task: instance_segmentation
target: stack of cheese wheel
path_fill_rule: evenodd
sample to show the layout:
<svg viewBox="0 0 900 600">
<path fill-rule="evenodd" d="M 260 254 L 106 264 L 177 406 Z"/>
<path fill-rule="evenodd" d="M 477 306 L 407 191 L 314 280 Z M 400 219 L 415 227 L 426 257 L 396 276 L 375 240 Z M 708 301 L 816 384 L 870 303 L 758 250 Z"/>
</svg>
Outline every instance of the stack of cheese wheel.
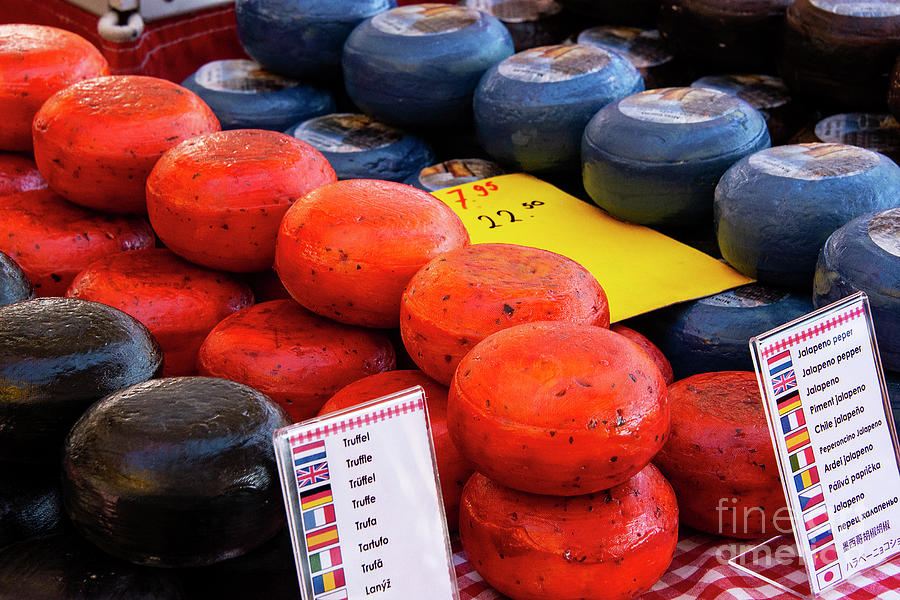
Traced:
<svg viewBox="0 0 900 600">
<path fill-rule="evenodd" d="M 594 114 L 609 103 L 644 89 L 643 81 L 636 68 L 616 53 L 594 46 L 572 44 L 537 47 L 515 54 L 488 70 L 479 83 L 474 96 L 475 125 L 481 145 L 493 159 L 514 169 L 532 172 L 577 171 L 580 165 L 580 143 L 585 126 Z"/>
<path fill-rule="evenodd" d="M 582 171 L 585 190 L 596 203 L 615 217 L 634 223 L 666 228 L 696 228 L 711 223 L 714 189 L 722 174 L 738 160 L 770 145 L 769 133 L 762 115 L 745 101 L 729 94 L 703 88 L 686 87 L 648 90 L 609 104 L 598 112 L 585 127 L 582 144 Z"/>
<path fill-rule="evenodd" d="M 737 162 L 722 177 L 715 191 L 715 221 L 719 246 L 724 259 L 743 274 L 774 284 L 809 289 L 819 251 L 831 233 L 859 214 L 894 207 L 900 194 L 900 167 L 884 155 L 850 145 L 823 143 L 813 143 L 773 147 L 753 154 Z"/>
<path fill-rule="evenodd" d="M 664 378 L 649 355 L 628 339 L 601 326 L 541 321 L 512 326 L 485 337 L 461 360 L 451 383 L 448 404 L 448 427 L 457 447 L 478 471 L 463 488 L 459 524 L 460 539 L 470 561 L 489 584 L 511 598 L 547 599 L 608 598 L 624 600 L 636 597 L 658 580 L 670 563 L 677 539 L 678 509 L 672 487 L 650 461 L 664 444 L 669 432 L 669 409 Z"/>
<path fill-rule="evenodd" d="M 344 46 L 342 63 L 347 94 L 364 112 L 388 123 L 411 128 L 429 128 L 453 126 L 470 121 L 472 96 L 479 79 L 487 69 L 513 54 L 513 44 L 508 31 L 496 17 L 471 8 L 434 3 L 404 6 L 380 13 L 362 23 L 350 34 Z"/>
</svg>

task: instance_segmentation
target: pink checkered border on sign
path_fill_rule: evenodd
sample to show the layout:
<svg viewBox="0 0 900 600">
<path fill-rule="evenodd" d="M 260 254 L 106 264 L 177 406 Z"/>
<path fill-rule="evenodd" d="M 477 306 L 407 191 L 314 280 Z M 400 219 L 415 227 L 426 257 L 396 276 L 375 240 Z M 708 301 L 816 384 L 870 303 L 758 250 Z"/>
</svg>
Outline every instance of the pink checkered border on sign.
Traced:
<svg viewBox="0 0 900 600">
<path fill-rule="evenodd" d="M 314 428 L 290 437 L 289 441 L 291 445 L 306 442 L 341 433 L 346 433 L 356 428 L 366 427 L 374 423 L 387 420 L 417 411 L 424 410 L 425 406 L 425 401 L 421 397 L 415 400 L 406 402 L 384 409 L 379 409 L 341 421 L 335 422 L 325 426 Z"/>
<path fill-rule="evenodd" d="M 861 305 L 815 325 L 814 327 L 808 328 L 778 341 L 773 345 L 765 347 L 762 351 L 763 357 L 767 358 L 786 349 L 815 337 L 827 331 L 844 324 L 863 315 L 865 310 Z"/>
</svg>

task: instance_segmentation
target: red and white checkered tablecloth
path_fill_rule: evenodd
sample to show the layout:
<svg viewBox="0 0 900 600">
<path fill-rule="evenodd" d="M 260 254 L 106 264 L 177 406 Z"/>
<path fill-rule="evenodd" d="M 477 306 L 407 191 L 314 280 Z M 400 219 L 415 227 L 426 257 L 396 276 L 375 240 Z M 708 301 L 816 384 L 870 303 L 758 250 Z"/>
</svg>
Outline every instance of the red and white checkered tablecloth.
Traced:
<svg viewBox="0 0 900 600">
<path fill-rule="evenodd" d="M 736 542 L 692 531 L 682 534 L 669 569 L 652 588 L 641 596 L 639 600 L 761 600 L 776 599 L 787 600 L 794 597 L 759 579 L 742 573 L 727 563 L 728 552 Z M 900 555 L 891 561 L 856 575 L 849 582 L 845 582 L 828 591 L 821 597 L 825 600 L 844 598 L 851 600 L 900 600 Z M 488 585 L 469 562 L 458 541 L 453 541 L 453 557 L 461 600 L 507 600 Z M 796 564 L 767 575 L 776 575 L 779 581 L 798 591 L 809 590 L 805 573 Z"/>
</svg>

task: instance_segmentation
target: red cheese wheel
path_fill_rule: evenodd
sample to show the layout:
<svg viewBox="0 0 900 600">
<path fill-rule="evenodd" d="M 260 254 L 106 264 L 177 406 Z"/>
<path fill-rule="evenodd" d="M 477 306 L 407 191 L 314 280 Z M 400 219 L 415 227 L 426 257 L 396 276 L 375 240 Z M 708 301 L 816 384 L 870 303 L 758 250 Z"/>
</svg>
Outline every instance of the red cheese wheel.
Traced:
<svg viewBox="0 0 900 600">
<path fill-rule="evenodd" d="M 428 193 L 408 185 L 387 181 L 358 179 L 340 181 L 319 187 L 296 202 L 286 213 L 279 231 L 276 245 L 275 268 L 293 299 L 314 312 L 345 323 L 382 328 L 397 327 L 399 323 L 401 293 L 416 271 L 437 254 L 468 245 L 468 235 L 461 221 L 449 207 Z"/>
<path fill-rule="evenodd" d="M 755 538 L 776 533 L 776 527 L 783 533 L 791 531 L 791 523 L 785 502 L 774 452 L 755 374 L 742 371 L 725 371 L 699 374 L 680 380 L 668 387 L 672 424 L 668 442 L 653 460 L 670 481 L 678 497 L 682 523 L 706 532 L 741 538 Z"/>
<path fill-rule="evenodd" d="M 358 379 L 395 368 L 395 356 L 393 347 L 385 333 L 337 323 L 309 312 L 292 300 L 276 300 L 258 304 L 234 314 L 220 322 L 209 334 L 200 349 L 198 357 L 199 374 L 230 379 L 251 386 L 266 394 L 281 405 L 295 422 L 313 417 L 324 403 L 340 388 Z"/>
<path fill-rule="evenodd" d="M 109 65 L 99 50 L 83 37 L 69 31 L 47 26 L 24 24 L 0 24 L 0 115 L 4 115 L 0 123 L 0 150 L 30 151 L 32 147 L 32 122 L 36 113 L 44 102 L 56 92 L 82 80 L 109 75 Z"/>
<path fill-rule="evenodd" d="M 146 212 L 145 186 L 148 174 L 163 153 L 183 140 L 220 129 L 217 119 L 207 105 L 191 91 L 166 80 L 144 76 L 122 75 L 97 78 L 77 83 L 58 92 L 45 102 L 35 116 L 33 124 L 34 154 L 38 167 L 52 189 L 72 202 L 91 208 L 115 213 Z"/>
<path fill-rule="evenodd" d="M 474 470 L 473 465 L 462 456 L 450 437 L 446 419 L 448 391 L 446 387 L 436 382 L 419 370 L 398 370 L 385 372 L 369 376 L 352 383 L 339 390 L 319 411 L 320 415 L 351 407 L 364 402 L 420 385 L 424 390 L 435 455 L 448 527 L 450 531 L 455 531 L 458 527 L 460 499 L 463 487 Z"/>
<path fill-rule="evenodd" d="M 147 208 L 153 228 L 169 249 L 191 261 L 211 268 L 242 272 L 251 272 L 272 268 L 276 235 L 282 217 L 294 201 L 320 185 L 336 181 L 335 171 L 321 153 L 306 143 L 280 132 L 244 129 L 216 132 L 190 139 L 167 151 L 156 164 L 147 181 Z"/>
<path fill-rule="evenodd" d="M 605 491 L 573 497 L 560 497 L 531 494 L 504 487 L 476 472 L 463 490 L 460 515 L 460 540 L 470 562 L 486 582 L 512 600 L 625 600 L 636 598 L 658 581 L 671 563 L 678 539 L 678 506 L 671 486 L 653 465 L 648 466 L 621 484 Z"/>
<path fill-rule="evenodd" d="M 560 321 L 609 327 L 609 308 L 605 293 L 593 275 L 575 261 L 550 251 L 509 244 L 490 243 L 472 245 L 442 254 L 432 260 L 416 273 L 403 293 L 400 316 L 400 328 L 404 344 L 411 357 L 424 372 L 447 386 L 460 360 L 476 344 L 490 334 L 513 325 L 534 321 Z"/>
<path fill-rule="evenodd" d="M 155 239 L 150 224 L 142 217 L 108 215 L 74 205 L 47 189 L 0 196 L 0 250 L 11 256 L 22 268 L 34 286 L 37 296 L 62 296 L 77 273 L 96 260 L 113 253 L 154 247 Z"/>
<path fill-rule="evenodd" d="M 511 327 L 486 337 L 461 360 L 451 384 L 448 407 L 448 422 L 452 437 L 464 455 L 476 465 L 477 470 L 508 487 L 539 494 L 572 495 L 590 493 L 618 485 L 642 469 L 663 445 L 669 429 L 669 413 L 665 382 L 653 360 L 633 342 L 605 328 L 559 322 L 534 322 Z"/>
<path fill-rule="evenodd" d="M 619 323 L 610 324 L 610 330 L 624 336 L 634 342 L 644 350 L 651 357 L 663 376 L 666 384 L 668 385 L 674 382 L 674 378 L 673 369 L 669 361 L 662 352 L 655 344 L 642 334 L 637 331 Z"/>
<path fill-rule="evenodd" d="M 168 377 L 195 374 L 197 353 L 202 342 L 213 327 L 228 315 L 253 304 L 254 298 L 249 285 L 227 274 L 190 264 L 166 249 L 150 248 L 145 250 L 109 255 L 93 263 L 75 277 L 67 292 L 67 296 L 104 303 L 128 313 L 146 326 L 159 343 L 163 351 L 163 375 Z"/>
<path fill-rule="evenodd" d="M 16 193 L 46 188 L 46 183 L 33 160 L 23 155 L 11 153 L 0 153 L 0 196 Z"/>
</svg>

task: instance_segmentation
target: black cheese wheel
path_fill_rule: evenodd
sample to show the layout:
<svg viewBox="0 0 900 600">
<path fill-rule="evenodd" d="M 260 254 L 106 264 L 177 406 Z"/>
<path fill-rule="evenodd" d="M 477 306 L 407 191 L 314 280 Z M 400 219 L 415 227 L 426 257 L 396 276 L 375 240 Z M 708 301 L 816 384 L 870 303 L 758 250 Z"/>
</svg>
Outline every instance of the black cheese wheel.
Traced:
<svg viewBox="0 0 900 600">
<path fill-rule="evenodd" d="M 0 462 L 0 548 L 19 541 L 60 531 L 62 523 L 62 509 L 60 495 L 59 470 L 56 465 L 37 468 L 31 465 Z"/>
<path fill-rule="evenodd" d="M 70 427 L 93 401 L 127 386 L 145 381 L 155 375 L 161 367 L 162 355 L 158 344 L 143 324 L 123 312 L 103 304 L 81 300 L 54 297 L 29 300 L 0 307 L 0 459 L 28 462 L 56 461 L 61 443 Z"/>
<path fill-rule="evenodd" d="M 37 537 L 10 545 L 0 550 L 0 600 L 188 600 L 176 573 L 134 565 L 111 557 L 92 546 L 69 529 L 56 535 Z"/>
<path fill-rule="evenodd" d="M 268 541 L 284 525 L 284 512 L 272 441 L 274 430 L 291 423 L 286 413 L 265 395 L 245 385 L 224 379 L 201 377 L 162 378 L 132 386 L 96 402 L 73 427 L 66 441 L 63 456 L 63 499 L 66 512 L 78 530 L 90 541 L 108 553 L 138 564 L 175 567 L 202 566 L 244 554 Z"/>
</svg>

